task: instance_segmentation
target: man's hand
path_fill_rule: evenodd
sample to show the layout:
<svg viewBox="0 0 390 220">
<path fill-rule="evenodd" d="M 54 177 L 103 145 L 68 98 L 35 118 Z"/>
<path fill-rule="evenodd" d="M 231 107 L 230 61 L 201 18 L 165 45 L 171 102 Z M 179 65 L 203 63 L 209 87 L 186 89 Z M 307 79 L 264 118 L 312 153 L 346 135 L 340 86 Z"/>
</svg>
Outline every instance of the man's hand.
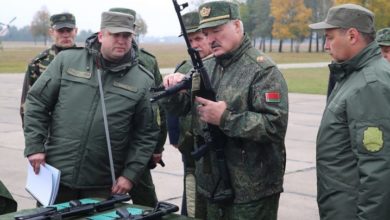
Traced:
<svg viewBox="0 0 390 220">
<path fill-rule="evenodd" d="M 167 88 L 171 87 L 175 85 L 181 81 L 182 81 L 185 76 L 184 74 L 180 73 L 173 73 L 168 75 L 163 78 L 163 84 L 165 88 Z"/>
<path fill-rule="evenodd" d="M 227 107 L 226 103 L 223 101 L 214 102 L 200 97 L 196 97 L 195 100 L 199 105 L 198 104 L 197 111 L 199 116 L 201 120 L 207 123 L 208 123 L 219 126 L 220 125 L 220 121 L 223 113 Z"/>
<path fill-rule="evenodd" d="M 162 158 L 162 153 L 158 154 L 153 154 L 152 158 L 154 163 L 156 164 L 160 162 Z"/>
<path fill-rule="evenodd" d="M 115 185 L 112 188 L 112 194 L 125 194 L 127 193 L 133 188 L 133 184 L 130 180 L 123 176 L 120 176 L 117 180 Z"/>
<path fill-rule="evenodd" d="M 29 161 L 29 162 L 33 168 L 35 174 L 39 174 L 40 168 L 41 163 L 43 166 L 45 163 L 45 153 L 35 153 L 37 154 L 32 154 L 27 157 Z"/>
</svg>

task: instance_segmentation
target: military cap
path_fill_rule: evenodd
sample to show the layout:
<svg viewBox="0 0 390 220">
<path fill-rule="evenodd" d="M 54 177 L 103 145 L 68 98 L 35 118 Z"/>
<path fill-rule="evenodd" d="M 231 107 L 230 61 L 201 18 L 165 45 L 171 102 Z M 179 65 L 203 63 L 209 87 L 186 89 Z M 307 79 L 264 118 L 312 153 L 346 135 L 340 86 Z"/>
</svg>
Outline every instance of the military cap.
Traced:
<svg viewBox="0 0 390 220">
<path fill-rule="evenodd" d="M 114 12 L 118 12 L 131 15 L 135 18 L 133 19 L 136 19 L 136 11 L 131 9 L 126 8 L 122 8 L 116 7 L 118 8 L 110 8 L 109 11 Z"/>
<path fill-rule="evenodd" d="M 73 14 L 69 13 L 62 13 L 58 14 L 55 14 L 50 17 L 50 26 L 55 29 L 57 30 L 63 28 L 75 28 L 76 24 L 75 17 Z"/>
<path fill-rule="evenodd" d="M 353 4 L 344 4 L 330 8 L 324 21 L 308 25 L 312 29 L 320 29 L 343 28 L 355 28 L 359 31 L 365 33 L 371 33 L 375 32 L 374 21 L 374 14 L 369 10 L 359 5 Z"/>
<path fill-rule="evenodd" d="M 188 33 L 192 33 L 196 32 L 200 30 L 199 27 L 199 13 L 196 11 L 192 12 L 189 12 L 185 14 L 182 15 L 183 23 L 187 32 Z M 181 33 L 180 37 L 182 35 Z"/>
<path fill-rule="evenodd" d="M 131 15 L 126 14 L 118 12 L 104 12 L 102 13 L 101 24 L 101 29 L 105 29 L 112 33 L 117 33 L 124 32 L 135 33 L 134 28 L 134 17 Z"/>
<path fill-rule="evenodd" d="M 231 20 L 240 19 L 239 5 L 235 3 L 231 2 L 223 1 L 211 1 L 213 2 L 208 2 L 203 4 L 199 6 L 200 25 L 199 27 L 200 29 L 218 26 L 226 23 Z"/>
<path fill-rule="evenodd" d="M 390 46 L 390 28 L 386 28 L 379 30 L 376 35 L 376 39 L 377 43 L 381 46 Z"/>
</svg>

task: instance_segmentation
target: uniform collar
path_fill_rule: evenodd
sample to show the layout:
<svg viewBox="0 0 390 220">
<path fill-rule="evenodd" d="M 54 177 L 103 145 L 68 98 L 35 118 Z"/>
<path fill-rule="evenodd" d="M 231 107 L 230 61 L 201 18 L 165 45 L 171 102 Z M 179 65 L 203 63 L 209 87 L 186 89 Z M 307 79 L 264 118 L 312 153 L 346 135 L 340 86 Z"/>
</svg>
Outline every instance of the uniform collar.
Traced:
<svg viewBox="0 0 390 220">
<path fill-rule="evenodd" d="M 329 64 L 330 74 L 332 74 L 337 82 L 343 79 L 354 72 L 359 70 L 366 66 L 368 62 L 369 62 L 377 56 L 380 56 L 380 48 L 376 42 L 374 42 L 376 41 L 372 42 L 365 48 L 352 58 L 342 63 L 337 63 L 333 62 Z"/>
</svg>

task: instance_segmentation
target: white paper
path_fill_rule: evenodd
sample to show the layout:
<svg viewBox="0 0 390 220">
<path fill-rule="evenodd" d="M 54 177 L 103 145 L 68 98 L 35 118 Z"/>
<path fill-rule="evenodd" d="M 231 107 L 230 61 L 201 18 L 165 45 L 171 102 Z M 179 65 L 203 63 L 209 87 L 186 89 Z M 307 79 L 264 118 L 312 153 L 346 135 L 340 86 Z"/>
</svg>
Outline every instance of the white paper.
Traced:
<svg viewBox="0 0 390 220">
<path fill-rule="evenodd" d="M 60 176 L 60 171 L 46 163 L 44 167 L 41 164 L 39 174 L 35 174 L 31 165 L 28 163 L 27 173 L 27 177 L 26 190 L 37 200 L 44 206 L 53 205 L 58 191 Z"/>
</svg>

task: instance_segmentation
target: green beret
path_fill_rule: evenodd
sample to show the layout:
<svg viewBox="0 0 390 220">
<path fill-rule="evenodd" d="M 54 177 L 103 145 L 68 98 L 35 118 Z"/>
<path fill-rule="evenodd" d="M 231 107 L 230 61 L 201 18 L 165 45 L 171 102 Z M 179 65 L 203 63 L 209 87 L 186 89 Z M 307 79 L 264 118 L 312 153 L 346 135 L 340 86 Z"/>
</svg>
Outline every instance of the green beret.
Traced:
<svg viewBox="0 0 390 220">
<path fill-rule="evenodd" d="M 211 2 L 208 2 L 201 5 L 200 5 L 199 9 L 200 21 L 200 25 L 199 27 L 200 29 L 213 27 L 221 25 L 226 23 L 231 20 L 240 19 L 239 5 L 235 3 L 231 2 L 223 1 L 215 1 Z"/>
<path fill-rule="evenodd" d="M 53 28 L 57 30 L 65 27 L 68 28 L 75 28 L 76 24 L 75 17 L 73 14 L 69 13 L 61 13 L 59 14 L 55 14 L 50 17 L 50 26 Z"/>
<path fill-rule="evenodd" d="M 376 39 L 377 43 L 381 46 L 390 46 L 390 28 L 386 28 L 379 30 L 376 35 Z"/>
</svg>

